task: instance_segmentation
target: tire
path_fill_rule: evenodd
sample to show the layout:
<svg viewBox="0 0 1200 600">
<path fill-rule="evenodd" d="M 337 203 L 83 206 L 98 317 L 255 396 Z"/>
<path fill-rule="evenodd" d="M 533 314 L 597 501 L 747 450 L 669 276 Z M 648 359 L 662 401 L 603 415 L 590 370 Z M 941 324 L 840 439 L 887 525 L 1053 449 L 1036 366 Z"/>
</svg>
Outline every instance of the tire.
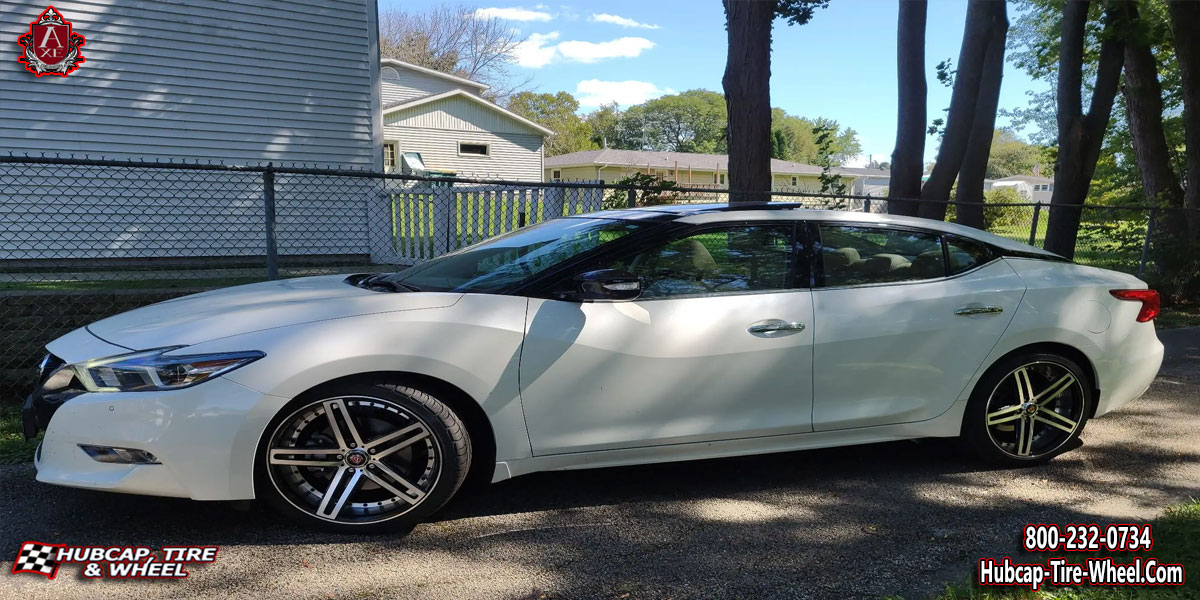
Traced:
<svg viewBox="0 0 1200 600">
<path fill-rule="evenodd" d="M 291 402 L 268 426 L 256 458 L 256 482 L 259 496 L 284 515 L 305 524 L 343 533 L 407 532 L 445 505 L 461 487 L 470 469 L 472 450 L 467 428 L 446 402 L 416 388 L 384 381 L 339 384 L 317 389 Z"/>
<path fill-rule="evenodd" d="M 1071 448 L 1082 432 L 1096 400 L 1092 384 L 1078 364 L 1069 358 L 1047 352 L 1030 352 L 1007 357 L 988 370 L 975 387 L 965 412 L 962 433 L 964 443 L 986 461 L 1009 466 L 1022 466 L 1045 463 Z"/>
</svg>

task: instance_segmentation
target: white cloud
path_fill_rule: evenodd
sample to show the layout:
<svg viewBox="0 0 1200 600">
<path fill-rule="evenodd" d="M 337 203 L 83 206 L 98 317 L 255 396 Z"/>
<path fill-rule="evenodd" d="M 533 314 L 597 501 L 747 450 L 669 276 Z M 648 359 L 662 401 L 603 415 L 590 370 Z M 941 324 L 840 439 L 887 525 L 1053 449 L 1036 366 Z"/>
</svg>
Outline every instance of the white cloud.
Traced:
<svg viewBox="0 0 1200 600">
<path fill-rule="evenodd" d="M 639 56 L 642 52 L 655 46 L 654 42 L 640 37 L 624 37 L 614 40 L 597 43 L 581 41 L 567 41 L 559 43 L 557 47 L 560 54 L 568 60 L 586 63 L 591 63 L 610 58 L 631 58 Z"/>
<path fill-rule="evenodd" d="M 515 59 L 517 64 L 524 67 L 537 68 L 544 66 L 554 60 L 557 50 L 556 45 L 546 45 L 560 36 L 557 31 L 546 34 L 533 33 L 515 49 Z"/>
<path fill-rule="evenodd" d="M 612 14 L 596 13 L 590 16 L 589 20 L 595 22 L 600 22 L 618 25 L 624 27 L 650 29 L 659 29 L 660 25 L 642 23 L 632 19 Z"/>
<path fill-rule="evenodd" d="M 517 64 L 531 68 L 539 68 L 556 61 L 591 63 L 613 58 L 632 58 L 655 46 L 654 42 L 641 37 L 626 37 L 604 42 L 568 41 L 552 43 L 560 37 L 559 32 L 555 31 L 545 34 L 534 33 L 524 42 L 519 45 L 515 51 Z"/>
<path fill-rule="evenodd" d="M 506 8 L 493 7 L 489 8 L 480 8 L 475 11 L 474 16 L 478 18 L 497 18 L 515 21 L 541 21 L 543 22 L 552 20 L 553 16 L 549 13 L 539 10 L 532 10 L 521 8 Z M 543 6 L 539 4 L 539 9 Z"/>
<path fill-rule="evenodd" d="M 635 105 L 660 96 L 677 93 L 672 88 L 660 88 L 650 82 L 632 80 L 622 81 L 605 81 L 592 79 L 579 82 L 576 88 L 576 96 L 581 106 L 586 107 L 594 107 L 614 102 L 624 107 Z"/>
</svg>

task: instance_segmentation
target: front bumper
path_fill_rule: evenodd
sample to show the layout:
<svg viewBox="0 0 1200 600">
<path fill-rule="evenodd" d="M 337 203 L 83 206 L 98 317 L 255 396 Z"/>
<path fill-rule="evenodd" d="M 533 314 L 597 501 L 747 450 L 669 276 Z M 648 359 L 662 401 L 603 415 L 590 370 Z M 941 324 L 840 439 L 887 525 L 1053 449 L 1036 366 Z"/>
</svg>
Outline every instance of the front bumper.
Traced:
<svg viewBox="0 0 1200 600">
<path fill-rule="evenodd" d="M 63 401 L 45 425 L 46 432 L 35 461 L 38 481 L 58 485 L 137 494 L 184 497 L 200 500 L 237 500 L 254 498 L 253 467 L 259 439 L 270 420 L 288 400 L 263 394 L 221 377 L 193 387 L 163 392 L 87 393 Z M 96 462 L 81 449 L 78 444 L 135 448 L 152 452 L 162 464 L 117 464 Z"/>
</svg>

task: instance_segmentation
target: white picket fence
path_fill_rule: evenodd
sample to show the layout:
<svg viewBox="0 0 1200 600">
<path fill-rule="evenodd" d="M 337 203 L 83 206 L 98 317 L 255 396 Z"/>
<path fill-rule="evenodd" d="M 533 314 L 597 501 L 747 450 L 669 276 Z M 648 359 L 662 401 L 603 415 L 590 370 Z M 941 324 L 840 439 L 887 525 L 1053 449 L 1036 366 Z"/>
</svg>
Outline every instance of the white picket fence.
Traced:
<svg viewBox="0 0 1200 600">
<path fill-rule="evenodd" d="M 399 188 L 387 191 L 384 199 L 369 218 L 372 225 L 372 262 L 410 265 L 515 229 L 519 227 L 552 218 L 602 210 L 604 190 L 598 187 L 583 188 L 478 185 L 472 186 Z M 383 231 L 379 231 L 378 223 L 384 224 Z"/>
</svg>

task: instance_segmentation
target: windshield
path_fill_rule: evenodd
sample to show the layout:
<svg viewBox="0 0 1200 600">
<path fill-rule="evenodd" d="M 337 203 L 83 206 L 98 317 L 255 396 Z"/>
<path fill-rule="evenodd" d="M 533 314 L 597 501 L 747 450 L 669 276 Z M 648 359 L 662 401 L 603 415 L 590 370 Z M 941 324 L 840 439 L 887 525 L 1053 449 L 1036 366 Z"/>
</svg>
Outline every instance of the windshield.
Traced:
<svg viewBox="0 0 1200 600">
<path fill-rule="evenodd" d="M 575 256 L 616 240 L 644 227 L 646 223 L 592 218 L 559 218 L 517 230 L 439 257 L 388 276 L 382 279 L 421 291 L 495 292 L 512 286 Z"/>
</svg>

